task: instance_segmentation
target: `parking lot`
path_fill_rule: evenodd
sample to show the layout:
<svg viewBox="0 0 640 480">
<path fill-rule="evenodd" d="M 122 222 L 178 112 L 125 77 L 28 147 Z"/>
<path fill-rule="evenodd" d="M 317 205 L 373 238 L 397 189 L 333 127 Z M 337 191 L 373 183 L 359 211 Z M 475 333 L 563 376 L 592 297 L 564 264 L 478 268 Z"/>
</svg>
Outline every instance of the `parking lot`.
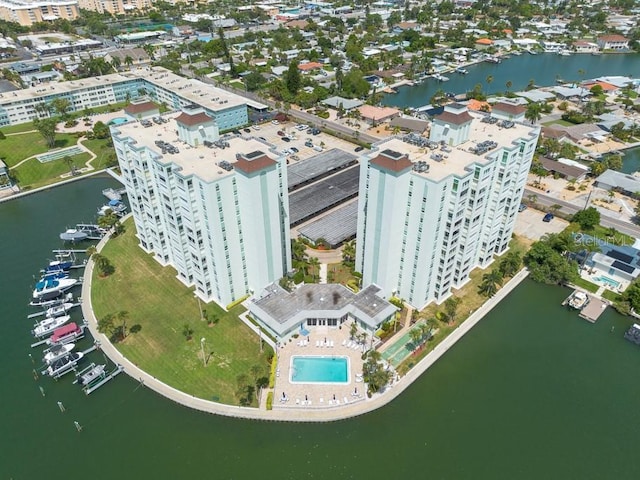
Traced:
<svg viewBox="0 0 640 480">
<path fill-rule="evenodd" d="M 274 145 L 279 152 L 286 152 L 288 155 L 288 163 L 306 159 L 328 149 L 337 148 L 353 153 L 357 146 L 349 142 L 326 134 L 317 130 L 315 134 L 309 132 L 307 128 L 293 122 L 279 122 L 275 121 L 265 123 L 244 129 L 239 130 L 243 136 L 252 136 L 263 139 L 269 143 Z"/>
<path fill-rule="evenodd" d="M 568 222 L 560 218 L 556 217 L 549 222 L 544 222 L 543 219 L 545 212 L 541 212 L 532 208 L 528 208 L 523 211 L 518 213 L 517 215 L 514 233 L 518 235 L 534 241 L 538 240 L 547 233 L 559 233 L 567 227 Z"/>
</svg>

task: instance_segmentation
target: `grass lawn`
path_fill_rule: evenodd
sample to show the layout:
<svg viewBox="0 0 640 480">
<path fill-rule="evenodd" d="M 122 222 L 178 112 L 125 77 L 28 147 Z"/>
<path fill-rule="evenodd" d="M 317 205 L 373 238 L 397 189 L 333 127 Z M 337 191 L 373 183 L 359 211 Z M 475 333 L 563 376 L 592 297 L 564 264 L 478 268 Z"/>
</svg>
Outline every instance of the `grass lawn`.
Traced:
<svg viewBox="0 0 640 480">
<path fill-rule="evenodd" d="M 622 295 L 607 289 L 605 289 L 602 294 L 603 295 L 601 296 L 610 301 L 615 302 L 619 301 L 622 297 Z"/>
<path fill-rule="evenodd" d="M 116 347 L 130 360 L 147 372 L 173 387 L 198 397 L 236 405 L 237 376 L 245 375 L 253 381 L 252 366 L 257 365 L 261 369 L 259 377 L 270 375 L 266 355 L 272 351 L 267 345 L 261 354 L 258 337 L 236 317 L 244 310 L 240 305 L 227 313 L 214 304 L 201 305 L 211 319 L 215 315 L 220 319 L 218 324 L 210 327 L 200 319 L 199 307 L 192 290 L 186 287 L 175 278 L 176 272 L 173 268 L 160 266 L 153 258 L 138 247 L 133 220 L 125 221 L 126 233 L 109 241 L 102 252 L 115 266 L 115 273 L 105 278 L 99 278 L 94 270 L 92 297 L 93 306 L 97 319 L 123 310 L 129 312 L 128 326 L 140 325 L 138 333 L 130 333 L 124 341 L 116 343 Z M 205 368 L 201 354 L 200 338 L 205 338 L 205 354 L 210 357 Z M 187 341 L 183 333 L 185 323 L 193 330 L 192 339 Z"/>
<path fill-rule="evenodd" d="M 635 238 L 620 232 L 619 231 L 598 225 L 590 230 L 585 230 L 581 229 L 579 224 L 576 223 L 572 223 L 564 230 L 571 233 L 583 232 L 583 233 L 603 240 L 615 245 L 627 245 L 632 246 L 635 242 Z"/>
<path fill-rule="evenodd" d="M 576 279 L 573 283 L 577 286 L 586 290 L 589 292 L 594 293 L 599 289 L 599 285 L 584 279 L 580 277 Z"/>
<path fill-rule="evenodd" d="M 96 158 L 92 163 L 93 167 L 98 170 L 108 167 L 108 166 L 117 164 L 117 160 L 115 151 L 110 139 L 101 139 L 85 140 L 81 143 L 98 156 Z"/>
<path fill-rule="evenodd" d="M 346 266 L 341 263 L 334 263 L 332 264 L 328 264 L 327 269 L 327 273 L 328 281 L 341 284 L 346 285 L 349 280 L 354 279 L 357 285 L 358 279 L 352 275 L 350 268 Z"/>
<path fill-rule="evenodd" d="M 12 176 L 16 179 L 22 190 L 26 190 L 40 187 L 61 181 L 60 175 L 70 172 L 70 167 L 63 159 L 59 159 L 44 163 L 40 163 L 37 159 L 33 158 L 24 163 L 11 171 Z M 90 153 L 82 153 L 77 155 L 71 156 L 74 165 L 78 168 L 84 168 L 87 161 L 91 158 Z"/>
<path fill-rule="evenodd" d="M 33 121 L 25 123 L 14 125 L 0 127 L 0 131 L 5 134 L 8 134 L 31 131 L 36 129 L 33 125 Z"/>
<path fill-rule="evenodd" d="M 12 167 L 21 161 L 33 155 L 44 153 L 50 150 L 46 144 L 44 138 L 36 132 L 18 135 L 7 136 L 4 140 L 0 140 L 0 155 L 4 160 L 8 167 Z M 61 148 L 73 146 L 77 143 L 77 139 L 74 135 L 59 133 L 56 136 L 56 143 L 54 148 Z"/>
<path fill-rule="evenodd" d="M 486 269 L 475 268 L 470 274 L 470 281 L 458 290 L 453 290 L 454 296 L 460 299 L 457 311 L 457 316 L 453 322 L 448 323 L 437 320 L 436 333 L 423 347 L 419 349 L 398 366 L 397 370 L 400 375 L 404 375 L 464 321 L 474 311 L 487 301 L 486 297 L 478 293 L 478 288 L 482 280 L 483 275 L 490 272 L 494 269 L 498 268 L 501 257 L 496 257 L 495 261 Z M 522 257 L 529 247 L 528 243 L 516 236 L 511 240 L 509 252 L 519 252 Z M 438 311 L 444 307 L 432 303 L 420 312 L 419 317 L 426 319 L 435 319 Z M 505 279 L 504 283 L 510 279 Z"/>
</svg>

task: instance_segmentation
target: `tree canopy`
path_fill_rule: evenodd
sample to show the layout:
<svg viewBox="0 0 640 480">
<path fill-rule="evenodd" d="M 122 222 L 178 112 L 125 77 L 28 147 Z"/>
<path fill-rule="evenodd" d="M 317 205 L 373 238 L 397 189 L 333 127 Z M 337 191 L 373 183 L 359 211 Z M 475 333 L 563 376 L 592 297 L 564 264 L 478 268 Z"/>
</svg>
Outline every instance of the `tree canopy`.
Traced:
<svg viewBox="0 0 640 480">
<path fill-rule="evenodd" d="M 578 276 L 578 266 L 576 262 L 570 259 L 567 254 L 574 250 L 575 244 L 570 234 L 549 234 L 533 244 L 525 256 L 524 261 L 530 272 L 530 277 L 535 281 L 548 284 L 562 284 L 573 281 Z"/>
<path fill-rule="evenodd" d="M 600 212 L 594 207 L 590 207 L 580 211 L 573 215 L 572 221 L 579 224 L 583 230 L 589 230 L 593 228 L 600 223 Z"/>
</svg>

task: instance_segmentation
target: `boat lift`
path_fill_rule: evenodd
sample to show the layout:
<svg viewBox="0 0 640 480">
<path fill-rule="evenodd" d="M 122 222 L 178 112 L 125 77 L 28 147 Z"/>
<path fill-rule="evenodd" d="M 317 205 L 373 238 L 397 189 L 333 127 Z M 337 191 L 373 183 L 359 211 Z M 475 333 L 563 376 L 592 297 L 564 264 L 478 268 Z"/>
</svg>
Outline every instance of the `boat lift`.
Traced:
<svg viewBox="0 0 640 480">
<path fill-rule="evenodd" d="M 99 376 L 95 379 L 82 387 L 82 389 L 87 396 L 102 386 L 121 373 L 124 369 L 123 365 L 117 364 L 115 369 L 111 372 L 107 372 L 105 371 Z M 79 379 L 85 374 L 92 370 L 92 369 L 96 368 L 96 364 L 93 363 L 81 371 L 76 373 L 76 380 L 72 383 L 79 383 Z"/>
<path fill-rule="evenodd" d="M 63 370 L 52 376 L 56 380 L 60 378 L 73 370 L 74 372 L 76 369 L 77 361 L 74 362 L 67 365 Z M 82 359 L 89 353 L 96 350 L 100 344 L 96 341 L 92 346 L 85 350 L 81 352 L 83 355 Z M 42 375 L 47 375 L 47 370 L 41 371 Z"/>
<path fill-rule="evenodd" d="M 43 311 L 30 314 L 29 314 L 27 318 L 30 319 L 31 319 L 45 315 L 47 310 L 43 310 Z M 71 309 L 81 305 L 81 302 L 76 302 L 78 303 L 73 303 L 71 307 L 69 307 L 69 310 L 72 310 Z"/>
</svg>

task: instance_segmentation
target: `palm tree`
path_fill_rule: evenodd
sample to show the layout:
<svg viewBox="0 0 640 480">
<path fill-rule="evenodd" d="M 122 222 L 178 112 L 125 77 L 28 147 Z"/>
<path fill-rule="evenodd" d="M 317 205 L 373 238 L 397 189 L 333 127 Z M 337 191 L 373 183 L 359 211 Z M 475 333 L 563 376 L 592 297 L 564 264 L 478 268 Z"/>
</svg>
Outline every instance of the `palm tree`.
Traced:
<svg viewBox="0 0 640 480">
<path fill-rule="evenodd" d="M 134 63 L 133 58 L 129 55 L 127 55 L 124 60 L 124 63 L 128 68 L 130 70 L 133 63 Z"/>
<path fill-rule="evenodd" d="M 116 316 L 118 321 L 120 322 L 120 328 L 119 326 L 120 334 L 122 339 L 126 338 L 127 334 L 127 321 L 129 317 L 129 312 L 125 310 L 123 310 L 118 312 Z"/>
<path fill-rule="evenodd" d="M 318 258 L 316 257 L 313 257 L 309 258 L 308 263 L 312 270 L 312 277 L 314 281 L 316 280 L 316 276 L 317 272 L 319 275 L 319 269 L 320 263 Z"/>
<path fill-rule="evenodd" d="M 414 347 L 414 350 L 418 348 L 420 341 L 422 338 L 422 333 L 420 329 L 416 327 L 416 328 L 411 329 L 409 333 Z"/>
<path fill-rule="evenodd" d="M 557 215 L 558 211 L 559 211 L 562 209 L 562 205 L 556 204 L 554 204 L 550 206 L 550 209 L 554 215 Z"/>
<path fill-rule="evenodd" d="M 540 104 L 536 102 L 531 102 L 533 103 L 528 104 L 526 108 L 525 117 L 528 120 L 533 124 L 538 121 L 541 117 L 542 108 Z"/>
<path fill-rule="evenodd" d="M 498 267 L 503 277 L 511 277 L 517 272 L 521 265 L 522 259 L 520 254 L 516 252 L 509 252 L 500 262 Z"/>
<path fill-rule="evenodd" d="M 503 279 L 502 274 L 499 269 L 495 269 L 490 272 L 483 275 L 482 282 L 479 287 L 479 293 L 491 298 L 497 291 Z"/>
<path fill-rule="evenodd" d="M 114 71 L 117 73 L 120 67 L 122 62 L 119 56 L 114 56 L 111 61 L 110 63 Z"/>
<path fill-rule="evenodd" d="M 62 158 L 63 161 L 69 168 L 71 175 L 73 175 L 75 171 L 73 159 L 69 156 L 68 155 Z"/>
<path fill-rule="evenodd" d="M 342 260 L 344 264 L 348 264 L 353 262 L 355 258 L 355 240 L 351 240 L 344 243 L 342 247 Z"/>
<path fill-rule="evenodd" d="M 98 322 L 98 331 L 106 335 L 110 335 L 112 333 L 115 326 L 114 323 L 114 314 L 108 314 L 101 318 Z"/>
</svg>

